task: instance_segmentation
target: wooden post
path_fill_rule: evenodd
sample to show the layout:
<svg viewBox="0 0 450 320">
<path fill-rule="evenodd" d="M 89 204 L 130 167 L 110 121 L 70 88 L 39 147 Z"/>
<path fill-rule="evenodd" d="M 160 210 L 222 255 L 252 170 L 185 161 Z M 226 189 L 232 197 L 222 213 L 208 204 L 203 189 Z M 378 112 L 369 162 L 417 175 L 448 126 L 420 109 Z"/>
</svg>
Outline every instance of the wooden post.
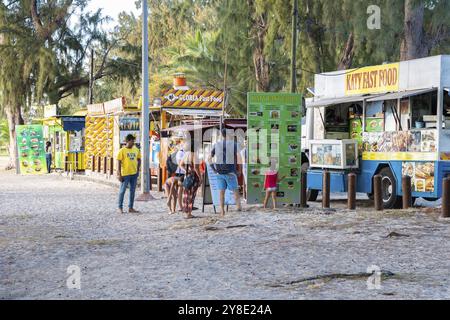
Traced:
<svg viewBox="0 0 450 320">
<path fill-rule="evenodd" d="M 356 186 L 357 178 L 355 173 L 350 173 L 348 176 L 348 209 L 351 210 L 355 210 L 356 208 Z"/>
<path fill-rule="evenodd" d="M 306 208 L 308 207 L 307 202 L 307 172 L 302 172 L 301 175 L 301 208 Z"/>
<path fill-rule="evenodd" d="M 98 160 L 97 158 L 98 162 L 97 160 L 98 165 L 97 170 L 98 173 L 101 173 L 101 156 L 98 156 Z"/>
<path fill-rule="evenodd" d="M 450 218 L 450 177 L 446 177 L 448 178 L 443 179 L 442 198 L 442 214 L 444 218 Z"/>
<path fill-rule="evenodd" d="M 103 174 L 105 174 L 106 176 L 107 172 L 107 157 L 104 157 L 103 166 Z"/>
<path fill-rule="evenodd" d="M 162 175 L 163 177 L 162 173 L 162 169 L 159 165 L 158 170 L 157 184 L 158 192 L 162 192 L 163 190 Z"/>
<path fill-rule="evenodd" d="M 323 196 L 322 203 L 322 207 L 325 209 L 330 208 L 330 172 L 328 171 L 324 171 L 323 173 L 323 177 L 322 198 Z"/>
<path fill-rule="evenodd" d="M 404 176 L 402 179 L 403 202 L 403 209 L 408 209 L 412 207 L 412 190 L 411 177 L 409 176 Z"/>
<path fill-rule="evenodd" d="M 381 175 L 377 175 L 373 177 L 374 181 L 374 193 L 375 209 L 378 211 L 382 211 L 384 207 L 383 205 L 382 186 L 382 177 Z"/>
<path fill-rule="evenodd" d="M 109 169 L 111 170 L 109 170 L 110 176 L 113 176 L 114 174 L 114 158 L 110 158 L 110 165 Z"/>
<path fill-rule="evenodd" d="M 69 157 L 66 155 L 64 158 L 64 168 L 65 172 L 68 172 L 69 170 L 69 164 L 68 166 Z"/>
<path fill-rule="evenodd" d="M 94 172 L 95 172 L 96 163 L 96 159 L 94 155 L 91 157 L 91 171 Z"/>
</svg>

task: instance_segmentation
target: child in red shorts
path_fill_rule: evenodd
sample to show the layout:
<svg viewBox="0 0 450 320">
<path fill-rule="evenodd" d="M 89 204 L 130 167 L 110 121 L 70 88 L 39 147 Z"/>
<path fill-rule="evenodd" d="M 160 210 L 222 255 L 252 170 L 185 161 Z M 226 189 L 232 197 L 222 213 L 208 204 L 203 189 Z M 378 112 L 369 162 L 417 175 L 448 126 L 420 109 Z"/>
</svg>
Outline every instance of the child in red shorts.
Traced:
<svg viewBox="0 0 450 320">
<path fill-rule="evenodd" d="M 273 209 L 276 209 L 276 200 L 278 188 L 278 183 L 282 181 L 285 177 L 278 179 L 278 175 L 277 164 L 276 160 L 272 159 L 271 161 L 271 165 L 270 169 L 266 171 L 265 176 L 264 188 L 266 191 L 266 195 L 264 201 L 264 209 L 266 209 L 270 197 L 272 197 Z"/>
</svg>

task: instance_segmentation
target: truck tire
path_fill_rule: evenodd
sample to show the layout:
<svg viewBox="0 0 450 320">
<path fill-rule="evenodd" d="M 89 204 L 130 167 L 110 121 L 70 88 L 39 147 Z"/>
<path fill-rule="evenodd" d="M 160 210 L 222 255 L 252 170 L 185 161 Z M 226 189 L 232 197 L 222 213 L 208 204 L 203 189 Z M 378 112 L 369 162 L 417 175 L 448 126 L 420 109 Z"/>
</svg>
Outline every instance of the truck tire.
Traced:
<svg viewBox="0 0 450 320">
<path fill-rule="evenodd" d="M 382 177 L 382 185 L 383 207 L 386 209 L 398 209 L 402 207 L 402 197 L 397 195 L 397 189 L 396 180 L 394 175 L 389 167 L 384 167 L 379 173 Z"/>
<path fill-rule="evenodd" d="M 307 198 L 308 202 L 315 202 L 317 199 L 319 194 L 319 190 L 307 189 Z M 302 164 L 301 171 L 303 172 L 307 172 L 309 168 L 309 162 L 305 162 L 303 163 Z"/>
</svg>

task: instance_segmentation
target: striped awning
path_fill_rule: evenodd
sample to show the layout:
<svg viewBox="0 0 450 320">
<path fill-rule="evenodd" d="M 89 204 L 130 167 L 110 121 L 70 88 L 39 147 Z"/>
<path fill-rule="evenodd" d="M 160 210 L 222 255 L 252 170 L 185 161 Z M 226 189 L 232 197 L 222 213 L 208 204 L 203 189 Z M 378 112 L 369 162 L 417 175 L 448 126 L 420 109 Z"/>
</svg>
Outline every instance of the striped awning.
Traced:
<svg viewBox="0 0 450 320">
<path fill-rule="evenodd" d="M 162 104 L 162 108 L 171 108 L 194 109 L 199 109 L 220 110 L 223 108 L 224 100 L 224 92 L 222 91 L 200 89 L 182 90 L 177 90 L 172 88 L 163 92 Z"/>
</svg>

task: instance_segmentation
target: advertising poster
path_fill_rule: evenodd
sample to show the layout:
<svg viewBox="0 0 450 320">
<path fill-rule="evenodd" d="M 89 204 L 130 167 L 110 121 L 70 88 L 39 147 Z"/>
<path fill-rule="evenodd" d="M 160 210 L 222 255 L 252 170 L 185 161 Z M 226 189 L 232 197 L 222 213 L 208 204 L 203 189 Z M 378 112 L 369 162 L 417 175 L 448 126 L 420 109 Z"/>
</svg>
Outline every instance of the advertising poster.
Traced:
<svg viewBox="0 0 450 320">
<path fill-rule="evenodd" d="M 301 116 L 302 96 L 297 94 L 271 93 L 248 93 L 248 177 L 247 204 L 262 204 L 265 195 L 264 184 L 266 171 L 270 169 L 271 162 L 276 164 L 279 179 L 284 178 L 278 183 L 277 201 L 278 205 L 291 204 L 300 204 L 301 158 Z"/>
<path fill-rule="evenodd" d="M 22 126 L 16 126 L 18 154 L 20 173 L 24 175 L 29 175 L 46 174 L 47 172 L 45 149 L 45 141 L 43 135 L 43 126 L 39 125 L 24 125 Z"/>
<path fill-rule="evenodd" d="M 216 207 L 220 207 L 220 191 L 218 190 L 218 186 L 217 179 L 218 175 L 212 168 L 208 163 L 207 168 L 207 182 L 205 186 L 205 195 L 204 204 L 212 204 Z M 236 205 L 233 192 L 229 190 L 226 190 L 225 195 L 225 206 Z M 210 203 L 207 199 L 211 199 Z"/>
<path fill-rule="evenodd" d="M 434 193 L 435 189 L 435 166 L 434 162 L 404 162 L 402 165 L 402 174 L 405 176 L 410 176 L 412 183 L 412 191 L 420 193 Z"/>
<path fill-rule="evenodd" d="M 120 142 L 125 144 L 125 140 L 128 135 L 131 134 L 136 137 L 136 144 L 140 144 L 141 137 L 140 130 L 140 118 L 137 118 L 127 117 L 125 118 L 121 118 L 120 121 L 119 125 L 120 131 Z"/>
</svg>

